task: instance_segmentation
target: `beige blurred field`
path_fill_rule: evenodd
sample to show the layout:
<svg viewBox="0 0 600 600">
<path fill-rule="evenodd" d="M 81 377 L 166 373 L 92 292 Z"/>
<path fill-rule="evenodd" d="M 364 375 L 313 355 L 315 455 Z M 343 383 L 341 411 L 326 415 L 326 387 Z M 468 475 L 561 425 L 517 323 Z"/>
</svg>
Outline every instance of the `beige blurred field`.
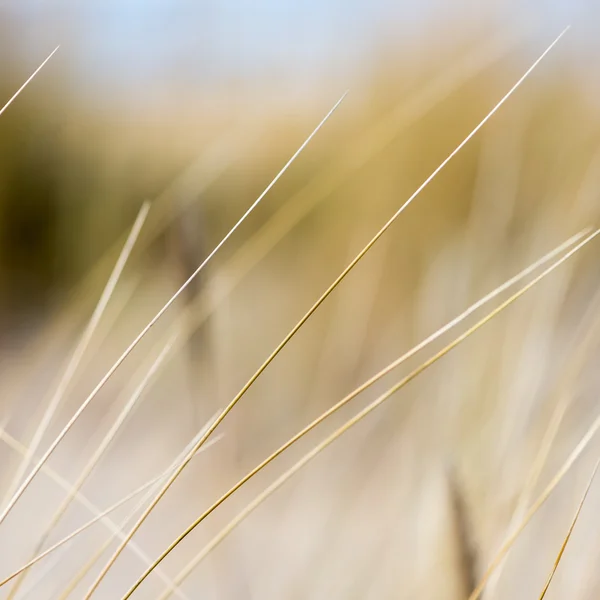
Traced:
<svg viewBox="0 0 600 600">
<path fill-rule="evenodd" d="M 121 353 L 251 205 L 344 92 L 350 93 L 273 188 L 98 393 L 0 526 L 0 578 L 30 561 L 53 516 L 173 332 L 179 339 L 66 512 L 45 538 L 45 549 L 168 467 L 203 425 L 225 407 L 302 316 L 386 222 L 521 77 L 554 38 L 533 27 L 487 25 L 445 37 L 436 33 L 415 53 L 386 49 L 346 87 L 334 77 L 308 96 L 286 105 L 285 80 L 256 84 L 233 81 L 204 96 L 182 87 L 140 109 L 101 108 L 70 91 L 59 51 L 0 118 L 0 396 L 3 432 L 0 449 L 0 495 L 5 509 L 24 455 L 88 322 L 143 201 L 150 200 L 150 211 L 116 288 L 35 454 L 42 454 Z M 334 442 L 247 517 L 180 583 L 179 598 L 324 598 L 467 599 L 501 545 L 598 417 L 598 240 L 593 241 Z M 600 159 L 600 106 L 581 82 L 586 70 L 573 67 L 575 26 L 482 128 L 415 199 L 270 364 L 212 435 L 216 442 L 191 461 L 108 572 L 93 597 L 119 599 L 173 538 L 255 465 L 344 396 L 505 281 L 599 219 Z M 359 395 L 270 464 L 199 525 L 142 584 L 133 598 L 160 598 L 166 586 L 238 512 L 323 439 L 541 272 L 542 266 Z M 600 451 L 594 438 L 518 538 L 483 594 L 487 598 L 539 598 Z M 82 598 L 118 544 L 115 538 L 85 573 L 85 565 L 122 524 L 137 502 L 132 500 L 104 519 L 0 589 L 1 598 Z M 597 598 L 600 523 L 598 482 L 592 486 L 546 598 Z M 0 101 L 11 96 L 37 65 L 22 59 L 6 66 Z"/>
</svg>

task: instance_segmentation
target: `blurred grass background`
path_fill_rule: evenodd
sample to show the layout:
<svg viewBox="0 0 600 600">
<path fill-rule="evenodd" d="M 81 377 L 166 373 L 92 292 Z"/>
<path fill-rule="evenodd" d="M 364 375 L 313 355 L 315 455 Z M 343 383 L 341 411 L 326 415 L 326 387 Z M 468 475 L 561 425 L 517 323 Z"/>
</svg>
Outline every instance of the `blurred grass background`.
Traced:
<svg viewBox="0 0 600 600">
<path fill-rule="evenodd" d="M 193 336 L 169 362 L 83 491 L 100 507 L 107 506 L 167 466 L 195 431 L 233 396 L 297 320 L 379 228 L 495 104 L 570 19 L 574 28 L 515 94 L 408 209 L 258 381 L 223 425 L 224 438 L 188 469 L 135 540 L 153 557 L 194 517 L 258 461 L 349 391 L 487 292 L 587 225 L 597 224 L 600 156 L 596 7 L 583 3 L 423 3 L 252 3 L 60 3 L 27 1 L 3 10 L 0 38 L 0 98 L 9 98 L 57 42 L 62 49 L 0 119 L 0 387 L 7 433 L 27 445 L 77 337 L 87 322 L 127 232 L 144 199 L 153 201 L 149 218 L 100 329 L 44 441 L 48 445 L 117 356 L 246 210 L 347 87 L 349 97 L 183 298 L 131 356 L 52 457 L 50 466 L 73 482 L 127 397 L 143 363 L 180 318 Z M 504 537 L 554 408 L 565 394 L 573 397 L 537 489 L 541 489 L 597 414 L 597 286 L 596 246 L 592 245 L 347 435 L 252 516 L 184 584 L 190 598 L 466 598 Z M 549 571 L 595 456 L 590 451 L 521 537 L 489 597 L 536 597 Z M 398 374 L 373 387 L 246 486 L 164 563 L 172 575 L 247 501 L 319 439 L 398 379 Z M 65 493 L 41 474 L 1 528 L 2 573 L 22 564 Z M 548 596 L 588 599 L 597 596 L 598 519 L 588 506 Z M 107 534 L 98 526 L 83 536 L 36 586 L 33 574 L 21 597 L 55 598 Z M 96 595 L 118 598 L 143 570 L 137 557 L 125 553 Z M 57 540 L 90 517 L 75 504 L 52 534 Z M 5 446 L 0 451 L 4 487 L 16 470 L 20 456 Z M 152 578 L 138 596 L 156 598 L 162 582 Z M 570 366 L 588 334 L 582 367 L 569 376 Z"/>
</svg>

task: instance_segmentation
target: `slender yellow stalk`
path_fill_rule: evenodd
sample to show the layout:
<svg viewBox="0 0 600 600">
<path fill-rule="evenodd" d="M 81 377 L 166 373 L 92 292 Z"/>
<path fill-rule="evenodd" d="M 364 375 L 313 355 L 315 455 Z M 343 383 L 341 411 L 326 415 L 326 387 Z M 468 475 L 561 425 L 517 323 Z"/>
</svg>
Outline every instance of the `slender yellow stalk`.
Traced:
<svg viewBox="0 0 600 600">
<path fill-rule="evenodd" d="M 561 560 L 576 523 L 580 515 L 582 508 L 592 484 L 600 464 L 600 460 L 598 460 L 589 479 L 584 492 L 563 542 L 554 563 L 545 585 L 539 597 L 539 600 L 543 600 L 551 583 L 555 573 Z"/>
<path fill-rule="evenodd" d="M 354 170 L 363 166 L 404 130 L 426 114 L 461 85 L 503 56 L 523 38 L 522 33 L 512 32 L 494 37 L 485 45 L 470 53 L 429 82 L 414 94 L 398 103 L 391 112 L 371 126 L 346 150 L 318 176 L 291 196 L 286 203 L 228 258 L 221 267 L 227 274 L 225 286 L 219 289 L 217 297 L 192 309 L 185 306 L 177 321 L 193 325 L 182 332 L 173 346 L 172 353 L 176 352 L 185 342 L 194 329 L 200 327 L 250 270 L 295 226 L 321 202 L 347 179 Z M 203 163 L 199 160 L 194 163 L 167 189 L 153 201 L 153 216 L 157 216 L 157 208 L 175 190 L 187 190 Z M 155 227 L 147 223 L 144 238 L 138 243 L 142 247 L 163 229 L 165 221 L 163 213 Z M 217 152 L 213 159 L 219 171 L 223 160 L 222 152 Z"/>
</svg>

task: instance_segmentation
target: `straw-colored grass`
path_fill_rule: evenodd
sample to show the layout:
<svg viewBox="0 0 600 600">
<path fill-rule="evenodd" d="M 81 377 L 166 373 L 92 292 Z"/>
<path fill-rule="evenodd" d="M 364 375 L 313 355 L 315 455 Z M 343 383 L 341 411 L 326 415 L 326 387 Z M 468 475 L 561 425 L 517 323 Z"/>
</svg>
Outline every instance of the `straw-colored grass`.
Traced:
<svg viewBox="0 0 600 600">
<path fill-rule="evenodd" d="M 558 54 L 566 29 L 508 85 L 495 69 L 523 40 L 524 33 L 491 37 L 420 88 L 404 93 L 392 109 L 360 121 L 368 106 L 343 95 L 299 144 L 300 118 L 293 135 L 279 131 L 275 114 L 269 144 L 255 134 L 228 135 L 197 158 L 152 202 L 144 201 L 129 232 L 116 237 L 55 314 L 49 313 L 40 334 L 6 372 L 0 441 L 18 457 L 14 465 L 7 451 L 0 511 L 0 592 L 8 598 L 172 597 L 403 597 L 460 598 L 499 597 L 517 589 L 540 598 L 565 592 L 575 579 L 554 577 L 584 541 L 572 536 L 576 522 L 593 516 L 581 512 L 597 469 L 597 462 L 565 537 L 561 521 L 567 485 L 600 427 L 600 418 L 586 399 L 596 395 L 597 385 L 590 365 L 599 340 L 593 242 L 597 236 L 597 138 L 580 110 L 581 128 L 558 117 L 551 84 L 534 84 L 534 73 Z M 56 52 L 56 48 L 0 111 L 4 113 Z M 236 176 L 233 155 L 242 148 L 250 153 Z M 595 589 L 595 579 L 575 578 L 579 592 Z M 200 203 L 208 228 L 194 230 Z M 191 460 L 218 440 L 213 452 L 203 462 Z M 560 533 L 560 550 L 548 575 L 549 552 L 555 553 Z M 571 572 L 580 574 L 582 561 L 572 561 Z"/>
</svg>

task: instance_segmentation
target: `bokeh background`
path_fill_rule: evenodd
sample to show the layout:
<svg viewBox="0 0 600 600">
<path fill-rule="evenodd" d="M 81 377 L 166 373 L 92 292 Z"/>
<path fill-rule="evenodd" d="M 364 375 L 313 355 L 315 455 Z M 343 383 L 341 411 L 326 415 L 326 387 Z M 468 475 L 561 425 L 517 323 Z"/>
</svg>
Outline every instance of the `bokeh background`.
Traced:
<svg viewBox="0 0 600 600">
<path fill-rule="evenodd" d="M 500 99 L 568 23 L 573 27 L 514 95 L 409 207 L 255 383 L 218 430 L 218 441 L 192 462 L 133 540 L 153 558 L 193 519 L 259 461 L 347 393 L 501 283 L 582 229 L 598 224 L 600 179 L 600 11 L 593 2 L 290 2 L 24 1 L 0 4 L 0 105 L 4 104 L 58 43 L 60 50 L 0 118 L 0 386 L 3 434 L 0 449 L 0 491 L 6 504 L 23 460 L 141 206 L 150 200 L 150 212 L 113 296 L 37 450 L 41 454 L 122 351 L 224 236 L 347 89 L 349 95 L 272 190 L 110 380 L 0 527 L 1 577 L 28 561 L 58 507 L 173 331 L 182 337 L 81 489 L 86 502 L 75 499 L 47 537 L 46 546 L 63 537 L 104 509 L 168 467 L 202 425 L 227 404 L 302 315 L 395 211 Z M 249 517 L 182 583 L 180 598 L 467 598 L 516 519 L 541 491 L 598 414 L 598 242 L 593 243 L 336 442 Z M 600 449 L 594 441 L 521 536 L 485 597 L 538 597 Z M 172 578 L 232 516 L 311 447 L 457 334 L 452 332 L 372 387 L 279 458 L 213 514 L 161 566 Z M 110 555 L 108 548 L 66 595 L 78 573 L 111 534 L 104 521 L 34 567 L 19 584 L 0 587 L 1 598 L 80 598 Z M 600 587 L 598 493 L 593 488 L 547 597 L 596 598 Z M 119 599 L 146 566 L 138 555 L 126 549 L 94 597 Z M 562 417 L 538 477 L 532 485 L 531 468 L 556 414 Z M 135 597 L 159 598 L 165 582 L 151 575 Z M 135 501 L 110 516 L 119 525 Z"/>
</svg>

